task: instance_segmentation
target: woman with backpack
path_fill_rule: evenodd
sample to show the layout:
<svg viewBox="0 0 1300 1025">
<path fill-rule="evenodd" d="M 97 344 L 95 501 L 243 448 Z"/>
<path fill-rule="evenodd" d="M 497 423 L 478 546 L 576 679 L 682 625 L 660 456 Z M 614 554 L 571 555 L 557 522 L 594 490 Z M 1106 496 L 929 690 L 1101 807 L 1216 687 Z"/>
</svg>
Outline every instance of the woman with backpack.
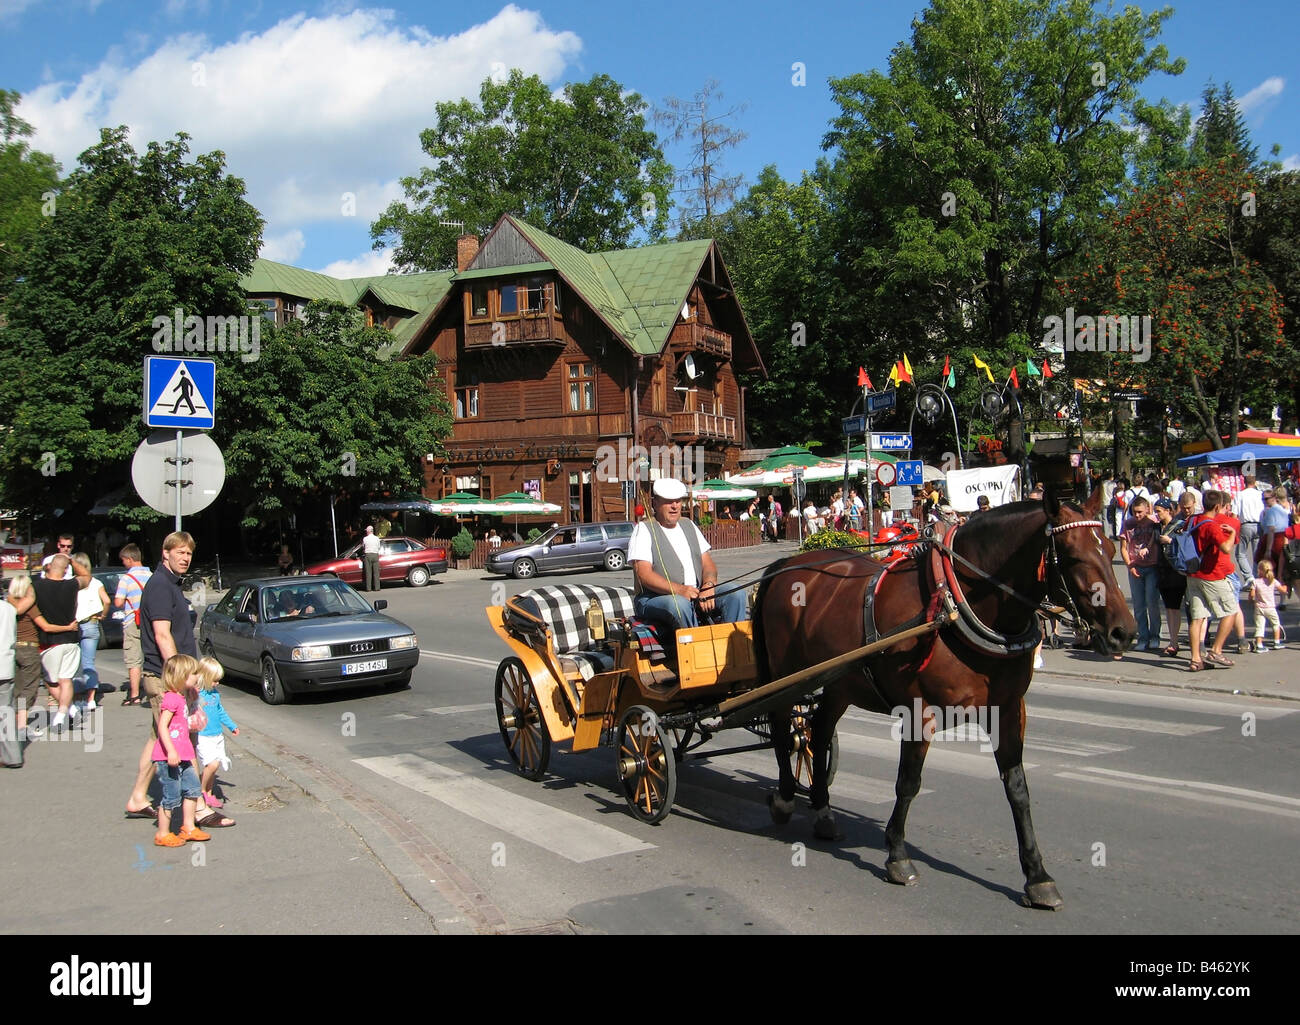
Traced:
<svg viewBox="0 0 1300 1025">
<path fill-rule="evenodd" d="M 1187 589 L 1187 577 L 1173 567 L 1170 557 L 1172 544 L 1176 536 L 1184 531 L 1186 521 L 1172 501 L 1167 498 L 1161 498 L 1155 503 L 1154 510 L 1159 526 L 1158 542 L 1157 577 L 1158 589 L 1164 606 L 1170 642 L 1161 652 L 1168 657 L 1176 656 L 1179 650 L 1178 640 L 1181 621 L 1181 612 Z"/>
</svg>

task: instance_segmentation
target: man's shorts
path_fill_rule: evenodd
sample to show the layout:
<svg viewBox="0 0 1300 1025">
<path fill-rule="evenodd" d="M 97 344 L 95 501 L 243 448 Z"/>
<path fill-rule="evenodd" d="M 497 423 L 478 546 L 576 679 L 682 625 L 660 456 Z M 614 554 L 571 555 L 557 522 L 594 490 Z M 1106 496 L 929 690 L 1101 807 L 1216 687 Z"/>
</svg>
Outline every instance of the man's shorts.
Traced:
<svg viewBox="0 0 1300 1025">
<path fill-rule="evenodd" d="M 1214 618 L 1226 618 L 1235 615 L 1239 608 L 1237 596 L 1232 585 L 1228 579 L 1208 580 L 1192 576 L 1188 578 L 1187 598 L 1190 618 L 1196 620 Z"/>
<path fill-rule="evenodd" d="M 38 700 L 41 677 L 41 660 L 38 645 L 27 642 L 23 642 L 15 644 L 16 665 L 14 702 L 16 707 L 32 708 Z"/>
<path fill-rule="evenodd" d="M 128 613 L 128 618 L 123 621 L 123 640 L 122 647 L 124 664 L 127 669 L 143 667 L 143 658 L 139 627 L 134 621 L 134 616 Z"/>
<path fill-rule="evenodd" d="M 145 695 L 152 701 L 159 701 L 165 692 L 161 676 L 147 672 L 142 673 L 142 688 Z"/>
<path fill-rule="evenodd" d="M 49 648 L 41 653 L 41 663 L 47 679 L 52 683 L 61 679 L 70 679 L 78 674 L 81 663 L 81 655 L 79 643 L 64 643 Z"/>
<path fill-rule="evenodd" d="M 196 752 L 200 765 L 205 768 L 210 764 L 214 762 L 218 763 L 220 771 L 229 771 L 231 764 L 226 751 L 224 734 L 209 736 L 200 734 L 197 738 Z"/>
</svg>

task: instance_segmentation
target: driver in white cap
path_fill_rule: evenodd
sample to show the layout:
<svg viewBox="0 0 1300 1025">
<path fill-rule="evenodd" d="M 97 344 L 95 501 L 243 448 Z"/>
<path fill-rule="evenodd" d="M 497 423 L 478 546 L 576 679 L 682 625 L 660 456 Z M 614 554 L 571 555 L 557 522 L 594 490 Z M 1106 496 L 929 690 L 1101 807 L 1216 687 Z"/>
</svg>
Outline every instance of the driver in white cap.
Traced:
<svg viewBox="0 0 1300 1025">
<path fill-rule="evenodd" d="M 638 617 L 676 627 L 689 627 L 698 625 L 693 599 L 698 599 L 700 611 L 716 614 L 713 618 L 725 623 L 747 619 L 747 599 L 743 588 L 714 596 L 718 575 L 708 542 L 693 522 L 682 518 L 682 503 L 689 491 L 681 481 L 671 478 L 660 478 L 652 485 L 652 519 L 643 519 L 636 525 L 629 544 L 628 555 L 635 577 L 634 611 Z"/>
</svg>

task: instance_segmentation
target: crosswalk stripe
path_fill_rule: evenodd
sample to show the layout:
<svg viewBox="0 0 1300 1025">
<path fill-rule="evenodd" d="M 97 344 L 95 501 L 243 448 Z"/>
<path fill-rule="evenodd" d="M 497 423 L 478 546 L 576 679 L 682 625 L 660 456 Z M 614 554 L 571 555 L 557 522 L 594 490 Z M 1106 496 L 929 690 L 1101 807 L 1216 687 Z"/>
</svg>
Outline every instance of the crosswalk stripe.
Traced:
<svg viewBox="0 0 1300 1025">
<path fill-rule="evenodd" d="M 1221 730 L 1221 726 L 1165 721 L 1125 716 L 1120 716 L 1066 709 L 1031 709 L 1027 710 L 1030 719 L 1034 718 L 1114 729 L 1137 731 L 1175 736 L 1189 736 Z"/>
<path fill-rule="evenodd" d="M 947 749 L 941 744 L 931 744 L 924 767 L 928 771 L 932 769 L 985 779 L 999 774 L 991 752 L 967 753 Z M 840 731 L 839 742 L 841 751 L 883 759 L 896 766 L 899 755 L 899 742 L 891 738 L 876 738 Z M 1025 770 L 1036 768 L 1036 763 L 1024 762 Z M 890 779 L 895 774 L 891 770 Z"/>
<path fill-rule="evenodd" d="M 1118 770 L 1089 766 L 1085 771 L 1099 775 L 1134 779 L 1171 786 L 1176 786 L 1269 801 L 1300 807 L 1300 798 L 1210 782 L 1150 776 Z"/>
<path fill-rule="evenodd" d="M 1231 807 L 1300 819 L 1300 810 L 1278 807 L 1251 801 L 1246 801 L 1212 794 L 1189 791 L 1185 784 L 1180 786 L 1163 786 L 1140 782 L 1133 779 L 1121 779 L 1098 776 L 1088 773 L 1061 772 L 1053 774 L 1059 778 L 1131 790 L 1142 791 L 1180 798 L 1189 801 Z"/>
<path fill-rule="evenodd" d="M 850 799 L 863 803 L 879 805 L 893 803 L 895 799 L 893 777 L 878 779 L 839 770 L 830 787 L 836 801 Z M 761 780 L 770 780 L 773 786 L 778 778 L 774 755 L 769 752 L 750 752 L 726 756 L 710 763 L 710 767 L 734 778 L 751 783 L 756 777 Z M 678 779 L 689 780 L 689 776 L 681 775 Z M 933 792 L 923 789 L 921 793 Z"/>
<path fill-rule="evenodd" d="M 1079 741 L 1060 738 L 1042 739 L 1044 738 L 1032 739 L 1026 738 L 1025 749 L 1079 757 L 1094 757 L 1098 755 L 1113 754 L 1131 750 L 1132 746 L 1099 742 Z"/>
<path fill-rule="evenodd" d="M 582 863 L 620 854 L 649 850 L 655 846 L 611 828 L 509 791 L 410 753 L 355 759 L 355 763 L 385 778 L 430 797 L 470 817 L 534 844 L 573 862 Z"/>
<path fill-rule="evenodd" d="M 480 704 L 473 704 L 432 707 L 424 710 L 425 714 L 442 715 L 453 715 L 474 712 L 480 712 L 490 710 L 495 711 L 495 703 L 484 703 Z"/>
<path fill-rule="evenodd" d="M 1046 682 L 1036 678 L 1026 697 L 1032 706 L 1037 695 L 1054 695 L 1082 698 L 1086 700 L 1134 706 L 1171 709 L 1181 712 L 1193 711 L 1220 715 L 1239 720 L 1243 711 L 1251 711 L 1260 722 L 1295 714 L 1300 708 L 1256 704 L 1257 699 L 1239 699 L 1238 703 L 1229 704 L 1222 700 L 1198 698 L 1183 694 L 1172 695 L 1106 690 L 1096 687 Z"/>
<path fill-rule="evenodd" d="M 489 668 L 495 670 L 499 665 L 499 660 L 496 661 L 477 657 L 447 652 L 436 651 L 427 649 L 420 649 L 421 654 L 432 658 Z"/>
</svg>

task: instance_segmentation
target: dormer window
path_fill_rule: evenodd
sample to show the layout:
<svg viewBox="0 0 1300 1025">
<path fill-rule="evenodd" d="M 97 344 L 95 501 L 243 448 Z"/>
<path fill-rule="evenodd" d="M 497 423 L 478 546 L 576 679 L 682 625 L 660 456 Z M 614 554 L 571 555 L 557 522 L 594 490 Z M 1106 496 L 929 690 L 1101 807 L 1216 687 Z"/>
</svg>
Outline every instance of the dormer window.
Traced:
<svg viewBox="0 0 1300 1025">
<path fill-rule="evenodd" d="M 518 300 L 518 291 L 514 283 L 502 284 L 499 296 L 499 312 L 501 316 L 510 316 L 517 315 L 519 311 Z"/>
</svg>

